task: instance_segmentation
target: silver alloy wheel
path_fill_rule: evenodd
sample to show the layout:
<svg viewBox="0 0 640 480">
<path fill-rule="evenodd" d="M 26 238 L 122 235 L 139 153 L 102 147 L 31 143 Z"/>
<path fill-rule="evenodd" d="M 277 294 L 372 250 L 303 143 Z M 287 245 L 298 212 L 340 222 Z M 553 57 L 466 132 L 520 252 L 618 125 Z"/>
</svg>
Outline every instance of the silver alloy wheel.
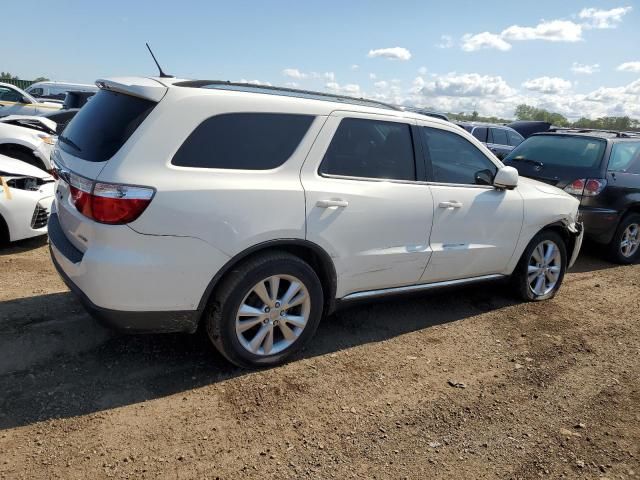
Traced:
<svg viewBox="0 0 640 480">
<path fill-rule="evenodd" d="M 292 275 L 274 275 L 257 283 L 244 298 L 237 312 L 235 326 L 237 338 L 243 347 L 250 353 L 262 356 L 276 354 L 291 346 L 301 335 L 308 321 L 311 307 L 311 301 L 309 293 L 302 281 Z"/>
<path fill-rule="evenodd" d="M 559 247 L 552 240 L 544 240 L 534 249 L 529 260 L 527 275 L 528 282 L 530 290 L 537 296 L 543 296 L 548 294 L 554 290 L 559 280 L 562 266 L 562 259 Z"/>
<path fill-rule="evenodd" d="M 623 256 L 627 258 L 632 257 L 637 252 L 640 245 L 640 225 L 632 222 L 624 231 L 620 245 L 620 251 Z"/>
</svg>

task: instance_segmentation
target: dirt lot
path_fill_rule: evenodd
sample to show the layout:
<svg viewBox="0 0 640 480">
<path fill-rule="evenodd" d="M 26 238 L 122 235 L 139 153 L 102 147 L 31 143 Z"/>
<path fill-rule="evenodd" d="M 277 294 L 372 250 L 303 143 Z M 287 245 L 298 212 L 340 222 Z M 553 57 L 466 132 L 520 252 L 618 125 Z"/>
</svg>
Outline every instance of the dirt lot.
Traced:
<svg viewBox="0 0 640 480">
<path fill-rule="evenodd" d="M 200 336 L 120 336 L 103 329 L 86 315 L 55 274 L 43 241 L 27 241 L 0 253 L 0 478 L 350 478 L 424 479 L 429 478 L 640 478 L 640 266 L 615 267 L 586 252 L 554 301 L 536 304 L 517 304 L 499 283 L 352 308 L 324 321 L 312 346 L 296 362 L 268 371 L 248 372 L 229 367 Z"/>
</svg>

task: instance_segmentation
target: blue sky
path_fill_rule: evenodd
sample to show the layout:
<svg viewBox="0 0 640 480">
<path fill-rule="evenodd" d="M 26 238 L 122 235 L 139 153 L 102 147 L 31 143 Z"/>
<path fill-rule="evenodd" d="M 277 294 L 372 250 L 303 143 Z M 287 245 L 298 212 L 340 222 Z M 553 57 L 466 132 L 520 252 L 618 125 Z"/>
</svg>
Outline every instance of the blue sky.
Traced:
<svg viewBox="0 0 640 480">
<path fill-rule="evenodd" d="M 515 105 L 525 102 L 556 110 L 572 117 L 628 114 L 640 118 L 640 4 L 639 0 L 487 1 L 309 1 L 130 1 L 89 2 L 57 0 L 38 10 L 33 4 L 28 11 L 42 10 L 39 21 L 26 33 L 24 21 L 3 21 L 0 69 L 27 79 L 43 75 L 55 80 L 89 82 L 104 76 L 155 75 L 155 68 L 143 45 L 149 41 L 166 71 L 181 77 L 244 80 L 332 91 L 458 112 L 476 109 L 482 113 L 512 116 Z M 26 8 L 19 2 L 3 3 L 3 18 L 24 18 Z"/>
</svg>

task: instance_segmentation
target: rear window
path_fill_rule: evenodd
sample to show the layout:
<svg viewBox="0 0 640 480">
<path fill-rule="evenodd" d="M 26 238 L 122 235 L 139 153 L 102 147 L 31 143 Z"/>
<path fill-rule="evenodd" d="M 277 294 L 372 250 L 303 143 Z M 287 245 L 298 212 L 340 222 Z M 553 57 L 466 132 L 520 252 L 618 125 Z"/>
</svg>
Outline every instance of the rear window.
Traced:
<svg viewBox="0 0 640 480">
<path fill-rule="evenodd" d="M 528 160 L 541 162 L 545 165 L 553 165 L 565 167 L 577 167 L 594 168 L 600 165 L 606 146 L 606 141 L 598 139 L 572 136 L 552 135 L 537 135 L 529 138 L 517 147 L 505 158 L 505 162 L 523 161 Z"/>
<path fill-rule="evenodd" d="M 294 152 L 309 128 L 314 118 L 308 115 L 269 113 L 236 113 L 213 116 L 203 121 L 189 136 L 176 153 L 172 160 L 172 165 L 190 167 L 229 169 L 260 170 L 273 169 L 285 163 Z"/>
<path fill-rule="evenodd" d="M 59 139 L 59 147 L 66 152 L 87 161 L 96 162 L 102 162 L 110 159 L 124 144 L 148 115 L 155 106 L 155 102 L 128 95 L 105 90 L 101 90 L 82 108 L 65 129 Z"/>
</svg>

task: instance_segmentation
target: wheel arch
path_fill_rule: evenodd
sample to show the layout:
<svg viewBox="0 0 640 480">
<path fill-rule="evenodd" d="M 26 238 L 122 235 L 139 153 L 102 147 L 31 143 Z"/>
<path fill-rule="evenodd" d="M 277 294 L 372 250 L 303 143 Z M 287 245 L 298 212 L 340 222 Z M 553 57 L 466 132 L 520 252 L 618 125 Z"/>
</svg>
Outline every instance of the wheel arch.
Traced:
<svg viewBox="0 0 640 480">
<path fill-rule="evenodd" d="M 235 267 L 253 257 L 269 251 L 284 251 L 299 257 L 310 265 L 319 277 L 323 288 L 325 312 L 330 314 L 335 308 L 335 296 L 337 285 L 337 278 L 334 264 L 328 253 L 315 243 L 301 239 L 280 239 L 260 243 L 248 248 L 232 257 L 216 274 L 207 286 L 198 306 L 198 311 L 203 312 L 216 289 L 227 274 Z"/>
<path fill-rule="evenodd" d="M 13 151 L 17 151 L 29 156 L 33 160 L 30 164 L 37 167 L 42 169 L 46 169 L 46 167 L 40 158 L 34 154 L 34 150 L 33 146 L 28 145 L 21 143 L 17 143 L 14 141 L 8 142 L 0 143 L 0 153 L 13 158 L 10 153 Z"/>
<path fill-rule="evenodd" d="M 541 228 L 538 233 L 545 231 L 553 231 L 559 234 L 563 240 L 565 244 L 567 253 L 567 262 L 571 259 L 576 245 L 576 236 L 569 229 L 568 225 L 561 221 L 556 221 Z"/>
<path fill-rule="evenodd" d="M 0 245 L 7 244 L 11 241 L 11 237 L 8 225 L 5 220 L 1 212 L 0 215 Z"/>
</svg>

